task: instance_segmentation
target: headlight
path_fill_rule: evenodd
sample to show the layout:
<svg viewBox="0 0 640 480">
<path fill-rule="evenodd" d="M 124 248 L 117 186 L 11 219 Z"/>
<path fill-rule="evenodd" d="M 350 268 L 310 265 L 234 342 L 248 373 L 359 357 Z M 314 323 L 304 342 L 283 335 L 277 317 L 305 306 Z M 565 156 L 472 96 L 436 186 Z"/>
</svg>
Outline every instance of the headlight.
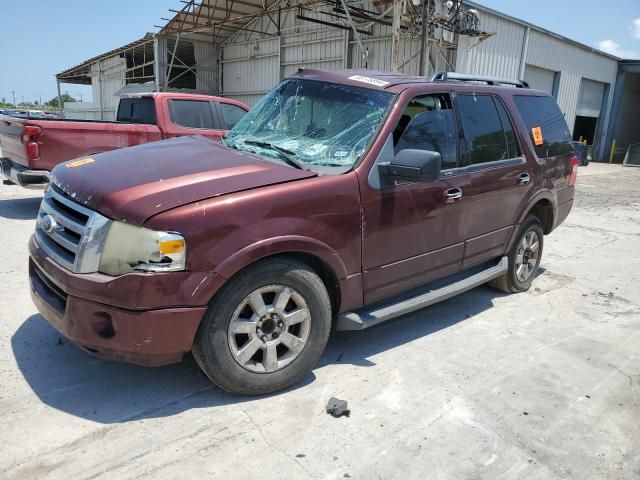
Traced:
<svg viewBox="0 0 640 480">
<path fill-rule="evenodd" d="M 159 272 L 184 270 L 186 266 L 186 244 L 183 237 L 175 233 L 151 230 L 146 228 L 130 225 L 122 222 L 112 221 L 104 244 L 99 267 L 100 272 L 111 275 L 120 275 L 134 271 L 150 271 Z"/>
</svg>

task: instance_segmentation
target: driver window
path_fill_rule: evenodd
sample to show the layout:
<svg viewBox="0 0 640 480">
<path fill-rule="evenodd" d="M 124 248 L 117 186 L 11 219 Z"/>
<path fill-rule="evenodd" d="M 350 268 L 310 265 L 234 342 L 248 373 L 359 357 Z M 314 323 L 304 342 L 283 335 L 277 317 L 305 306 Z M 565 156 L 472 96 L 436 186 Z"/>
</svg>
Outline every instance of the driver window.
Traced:
<svg viewBox="0 0 640 480">
<path fill-rule="evenodd" d="M 393 133 L 394 149 L 395 154 L 404 149 L 417 149 L 435 151 L 441 154 L 443 170 L 457 167 L 457 134 L 451 101 L 449 95 L 439 94 L 416 97 L 408 105 L 402 115 Z"/>
</svg>

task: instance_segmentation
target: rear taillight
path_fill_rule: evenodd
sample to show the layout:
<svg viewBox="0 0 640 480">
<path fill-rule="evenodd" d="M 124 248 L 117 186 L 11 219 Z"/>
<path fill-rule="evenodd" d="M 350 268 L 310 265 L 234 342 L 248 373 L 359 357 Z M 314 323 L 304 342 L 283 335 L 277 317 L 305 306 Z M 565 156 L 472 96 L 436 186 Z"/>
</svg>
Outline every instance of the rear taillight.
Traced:
<svg viewBox="0 0 640 480">
<path fill-rule="evenodd" d="M 40 135 L 42 131 L 41 127 L 33 125 L 26 125 L 23 129 L 23 135 L 27 136 L 32 137 Z"/>
<path fill-rule="evenodd" d="M 580 162 L 579 158 L 575 155 L 571 157 L 570 162 L 570 169 L 569 186 L 571 186 L 575 185 L 577 177 L 578 167 L 578 166 Z"/>
<path fill-rule="evenodd" d="M 35 159 L 39 157 L 39 146 L 37 142 L 33 141 L 29 141 L 25 143 L 27 156 L 31 159 Z"/>
<path fill-rule="evenodd" d="M 39 156 L 39 146 L 36 139 L 42 132 L 42 128 L 38 126 L 34 125 L 27 125 L 23 127 L 22 141 L 25 146 L 27 157 L 30 159 L 37 159 Z"/>
</svg>

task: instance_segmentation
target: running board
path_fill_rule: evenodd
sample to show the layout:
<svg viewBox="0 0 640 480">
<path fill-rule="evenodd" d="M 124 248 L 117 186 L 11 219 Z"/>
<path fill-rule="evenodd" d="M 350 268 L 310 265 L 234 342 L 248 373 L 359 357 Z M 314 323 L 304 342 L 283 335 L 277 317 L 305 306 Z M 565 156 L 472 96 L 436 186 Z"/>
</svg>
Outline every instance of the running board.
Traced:
<svg viewBox="0 0 640 480">
<path fill-rule="evenodd" d="M 483 284 L 506 273 L 508 268 L 508 259 L 506 256 L 492 262 L 451 276 L 401 296 L 402 300 L 393 299 L 382 302 L 350 312 L 345 312 L 339 315 L 336 330 L 342 331 L 347 330 L 361 330 L 394 318 L 407 314 L 452 297 Z"/>
</svg>

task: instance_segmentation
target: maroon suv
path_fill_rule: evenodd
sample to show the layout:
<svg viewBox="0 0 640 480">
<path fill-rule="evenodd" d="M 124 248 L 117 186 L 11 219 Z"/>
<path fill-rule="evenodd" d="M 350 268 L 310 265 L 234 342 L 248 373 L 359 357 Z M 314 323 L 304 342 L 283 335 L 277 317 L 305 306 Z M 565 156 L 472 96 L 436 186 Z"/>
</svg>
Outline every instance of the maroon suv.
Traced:
<svg viewBox="0 0 640 480">
<path fill-rule="evenodd" d="M 323 353 L 330 331 L 363 329 L 487 283 L 508 293 L 528 290 L 542 256 L 543 238 L 564 220 L 572 207 L 577 164 L 566 123 L 553 98 L 520 82 L 441 73 L 430 79 L 367 71 L 324 71 L 303 69 L 268 93 L 228 134 L 223 145 L 202 137 L 183 137 L 110 152 L 61 164 L 53 172 L 30 244 L 30 275 L 33 300 L 44 317 L 72 341 L 97 356 L 150 365 L 178 362 L 190 350 L 203 370 L 223 390 L 258 395 L 287 387 L 308 374 Z"/>
</svg>

